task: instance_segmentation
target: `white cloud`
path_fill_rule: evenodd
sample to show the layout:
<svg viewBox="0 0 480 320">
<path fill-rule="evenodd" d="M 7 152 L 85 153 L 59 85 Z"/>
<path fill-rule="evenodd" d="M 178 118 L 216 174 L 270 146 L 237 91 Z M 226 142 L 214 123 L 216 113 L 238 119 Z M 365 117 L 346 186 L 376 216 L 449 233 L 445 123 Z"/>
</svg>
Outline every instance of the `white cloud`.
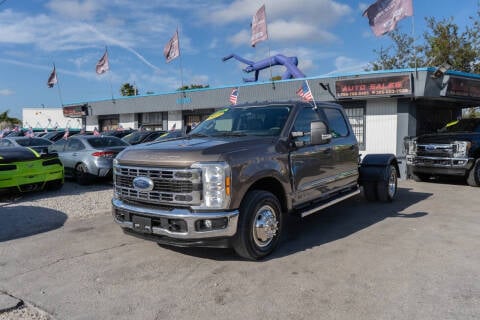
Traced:
<svg viewBox="0 0 480 320">
<path fill-rule="evenodd" d="M 340 56 L 335 59 L 335 60 L 334 64 L 336 68 L 337 69 L 328 73 L 329 74 L 344 72 L 363 72 L 368 65 L 368 62 L 358 60 L 358 59 L 346 57 L 347 56 Z"/>
<path fill-rule="evenodd" d="M 59 15 L 69 18 L 88 20 L 94 19 L 97 11 L 101 9 L 100 4 L 101 1 L 95 0 L 50 0 L 45 6 Z"/>
<path fill-rule="evenodd" d="M 15 94 L 16 93 L 12 90 L 8 89 L 0 89 L 0 96 L 10 96 Z"/>
</svg>

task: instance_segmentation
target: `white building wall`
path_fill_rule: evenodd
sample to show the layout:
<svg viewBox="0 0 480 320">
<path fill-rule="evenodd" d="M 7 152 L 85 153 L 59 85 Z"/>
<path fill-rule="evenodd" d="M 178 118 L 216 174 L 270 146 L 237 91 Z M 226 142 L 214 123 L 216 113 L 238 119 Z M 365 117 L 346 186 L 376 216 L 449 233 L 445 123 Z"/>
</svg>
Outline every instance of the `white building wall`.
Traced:
<svg viewBox="0 0 480 320">
<path fill-rule="evenodd" d="M 397 103 L 396 99 L 380 99 L 378 100 L 368 100 L 366 107 L 366 123 L 365 128 L 366 146 L 366 150 L 362 152 L 363 154 L 374 153 L 389 153 L 396 154 L 397 134 Z"/>
<path fill-rule="evenodd" d="M 81 129 L 82 124 L 82 120 L 79 118 L 68 118 L 63 116 L 63 108 L 22 108 L 22 125 L 24 129 L 30 127 L 37 129 L 45 129 L 64 128 L 69 127 L 67 128 Z"/>
<path fill-rule="evenodd" d="M 183 125 L 183 121 L 182 112 L 181 110 L 177 111 L 168 111 L 168 122 L 167 127 L 164 127 L 165 130 L 171 130 L 174 125 L 175 125 L 175 129 L 181 129 Z"/>
<path fill-rule="evenodd" d="M 138 127 L 138 121 L 135 121 L 135 114 L 133 113 L 130 113 L 126 114 L 120 114 L 119 117 L 119 125 L 120 125 L 125 129 L 130 129 L 128 128 L 137 129 Z"/>
</svg>

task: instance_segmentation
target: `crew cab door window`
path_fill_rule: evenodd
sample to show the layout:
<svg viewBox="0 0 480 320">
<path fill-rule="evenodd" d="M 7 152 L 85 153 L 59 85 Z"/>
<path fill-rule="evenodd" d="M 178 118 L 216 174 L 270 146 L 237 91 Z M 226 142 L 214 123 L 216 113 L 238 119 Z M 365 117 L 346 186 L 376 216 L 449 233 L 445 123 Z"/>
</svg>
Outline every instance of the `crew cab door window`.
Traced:
<svg viewBox="0 0 480 320">
<path fill-rule="evenodd" d="M 295 120 L 292 128 L 292 132 L 303 132 L 303 136 L 296 137 L 293 139 L 297 142 L 303 142 L 304 145 L 310 144 L 310 130 L 311 122 L 315 120 L 322 120 L 319 115 L 317 111 L 310 107 L 306 107 L 301 110 L 297 116 Z"/>
<path fill-rule="evenodd" d="M 339 110 L 331 108 L 324 108 L 324 112 L 328 120 L 330 132 L 331 133 L 333 138 L 341 137 L 345 137 L 348 136 L 349 132 L 347 125 L 345 121 L 345 117 L 343 116 Z"/>
</svg>

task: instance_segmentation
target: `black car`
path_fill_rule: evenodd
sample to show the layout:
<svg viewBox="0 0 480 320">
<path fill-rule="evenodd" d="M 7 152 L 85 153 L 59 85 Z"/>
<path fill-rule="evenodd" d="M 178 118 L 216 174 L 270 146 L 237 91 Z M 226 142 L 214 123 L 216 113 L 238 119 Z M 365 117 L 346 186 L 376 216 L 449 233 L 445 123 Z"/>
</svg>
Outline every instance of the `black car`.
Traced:
<svg viewBox="0 0 480 320">
<path fill-rule="evenodd" d="M 166 131 L 158 130 L 160 131 L 139 131 L 133 132 L 123 137 L 122 140 L 132 145 L 148 142 L 155 140 L 166 133 Z"/>
</svg>

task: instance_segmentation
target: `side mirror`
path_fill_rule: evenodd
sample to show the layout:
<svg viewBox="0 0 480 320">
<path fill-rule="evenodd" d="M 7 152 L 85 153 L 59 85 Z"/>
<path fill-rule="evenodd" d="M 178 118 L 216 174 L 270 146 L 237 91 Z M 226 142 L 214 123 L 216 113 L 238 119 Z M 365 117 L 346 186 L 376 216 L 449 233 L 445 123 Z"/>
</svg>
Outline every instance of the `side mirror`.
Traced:
<svg viewBox="0 0 480 320">
<path fill-rule="evenodd" d="M 329 143 L 332 138 L 332 135 L 328 133 L 328 128 L 327 124 L 323 121 L 319 120 L 316 120 L 311 122 L 311 144 L 313 145 L 324 144 Z"/>
</svg>

